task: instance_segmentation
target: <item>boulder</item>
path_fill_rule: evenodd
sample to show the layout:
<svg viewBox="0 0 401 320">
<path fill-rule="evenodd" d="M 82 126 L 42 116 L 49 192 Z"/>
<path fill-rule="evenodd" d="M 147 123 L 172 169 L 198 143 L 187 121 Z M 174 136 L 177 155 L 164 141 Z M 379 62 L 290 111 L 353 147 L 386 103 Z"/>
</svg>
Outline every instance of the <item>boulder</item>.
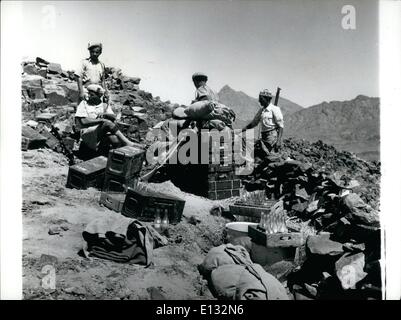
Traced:
<svg viewBox="0 0 401 320">
<path fill-rule="evenodd" d="M 22 90 L 28 90 L 32 88 L 42 88 L 42 82 L 43 78 L 41 76 L 37 75 L 26 75 L 22 77 Z"/>
<path fill-rule="evenodd" d="M 380 227 L 380 222 L 379 213 L 361 199 L 360 196 L 355 193 L 350 193 L 343 197 L 342 200 L 343 209 L 346 214 L 346 217 L 352 222 L 360 224 L 369 226 Z"/>
<path fill-rule="evenodd" d="M 336 274 L 341 283 L 343 289 L 347 290 L 348 289 L 355 289 L 355 285 L 360 281 L 366 277 L 367 273 L 364 272 L 365 261 L 365 257 L 363 253 L 353 254 L 347 254 L 341 257 L 335 264 Z"/>
<path fill-rule="evenodd" d="M 25 74 L 34 75 L 38 75 L 39 73 L 39 71 L 37 67 L 35 66 L 37 65 L 31 64 L 27 64 L 23 66 L 23 71 Z"/>
<path fill-rule="evenodd" d="M 79 95 L 78 90 L 78 86 L 76 82 L 66 82 L 62 84 L 61 83 L 60 87 L 63 88 L 66 93 L 66 96 L 69 101 L 78 101 Z"/>
<path fill-rule="evenodd" d="M 48 77 L 47 76 L 47 69 L 45 66 L 44 68 L 40 68 L 38 72 L 38 74 L 44 78 Z"/>
<path fill-rule="evenodd" d="M 42 65 L 46 66 L 50 63 L 49 62 L 39 57 L 36 57 L 36 62 L 38 65 Z"/>
<path fill-rule="evenodd" d="M 344 252 L 342 244 L 328 239 L 327 235 L 320 235 L 316 236 L 312 236 L 308 237 L 306 244 L 307 248 L 311 254 L 316 255 L 327 255 L 334 256 L 342 254 Z"/>
<path fill-rule="evenodd" d="M 60 86 L 54 85 L 45 85 L 43 89 L 46 97 L 48 100 L 49 104 L 58 105 L 56 106 L 66 105 L 70 102 L 68 98 L 67 99 L 67 94 L 65 90 Z"/>
<path fill-rule="evenodd" d="M 44 99 L 45 97 L 44 92 L 42 88 L 30 88 L 32 89 L 28 89 L 28 93 L 29 97 L 30 98 L 34 100 L 40 99 Z"/>
<path fill-rule="evenodd" d="M 22 126 L 22 136 L 26 138 L 27 144 L 27 149 L 31 149 L 40 148 L 44 147 L 46 142 L 47 138 L 40 134 L 35 130 L 28 126 Z"/>
<path fill-rule="evenodd" d="M 48 72 L 51 74 L 61 74 L 63 71 L 60 64 L 54 63 L 49 63 L 47 66 Z"/>
</svg>

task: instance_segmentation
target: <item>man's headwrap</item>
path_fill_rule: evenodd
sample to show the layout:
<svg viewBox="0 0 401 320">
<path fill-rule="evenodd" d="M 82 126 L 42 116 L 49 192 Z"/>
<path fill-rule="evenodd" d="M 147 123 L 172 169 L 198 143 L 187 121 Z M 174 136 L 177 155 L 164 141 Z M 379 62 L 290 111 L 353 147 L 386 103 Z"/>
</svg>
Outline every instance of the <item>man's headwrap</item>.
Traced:
<svg viewBox="0 0 401 320">
<path fill-rule="evenodd" d="M 98 42 L 94 42 L 92 43 L 88 43 L 88 50 L 92 49 L 90 48 L 99 47 L 102 51 L 102 43 Z"/>
<path fill-rule="evenodd" d="M 272 98 L 273 96 L 269 90 L 267 89 L 262 90 L 259 94 L 259 97 L 263 97 Z"/>
</svg>

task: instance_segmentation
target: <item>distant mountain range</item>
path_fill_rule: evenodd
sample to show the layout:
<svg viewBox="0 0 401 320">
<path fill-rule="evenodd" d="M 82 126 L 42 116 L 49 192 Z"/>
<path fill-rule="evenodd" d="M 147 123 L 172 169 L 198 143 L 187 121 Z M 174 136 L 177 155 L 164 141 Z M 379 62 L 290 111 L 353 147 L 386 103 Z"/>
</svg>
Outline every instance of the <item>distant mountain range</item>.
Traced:
<svg viewBox="0 0 401 320">
<path fill-rule="evenodd" d="M 239 121 L 248 121 L 252 120 L 255 115 L 260 108 L 259 104 L 258 99 L 251 97 L 243 92 L 241 91 L 237 91 L 233 89 L 226 84 L 218 93 L 220 102 L 226 105 L 231 107 L 236 113 Z M 303 107 L 295 103 L 280 96 L 278 105 L 282 108 L 283 115 L 287 115 L 303 109 Z M 274 96 L 273 99 L 274 102 Z"/>
<path fill-rule="evenodd" d="M 336 101 L 326 102 L 306 108 L 280 96 L 279 103 L 285 118 L 285 123 L 284 138 L 289 137 L 294 137 L 307 140 L 313 142 L 320 140 L 326 143 L 334 146 L 338 149 L 352 152 L 367 160 L 378 160 L 380 149 L 380 102 L 379 98 L 358 95 L 356 98 L 348 101 Z M 260 107 L 257 99 L 249 96 L 243 92 L 234 90 L 227 85 L 219 91 L 220 102 L 229 106 L 237 113 L 237 119 L 234 128 L 241 128 L 248 123 L 254 116 Z"/>
<path fill-rule="evenodd" d="M 338 149 L 353 152 L 362 158 L 370 160 L 378 160 L 380 149 L 380 99 L 376 97 L 368 97 L 363 95 L 359 95 L 355 98 L 347 101 L 339 101 L 323 102 L 287 116 L 285 120 L 286 127 L 284 136 L 302 138 L 313 142 L 317 140 L 321 140 L 336 147 Z"/>
</svg>

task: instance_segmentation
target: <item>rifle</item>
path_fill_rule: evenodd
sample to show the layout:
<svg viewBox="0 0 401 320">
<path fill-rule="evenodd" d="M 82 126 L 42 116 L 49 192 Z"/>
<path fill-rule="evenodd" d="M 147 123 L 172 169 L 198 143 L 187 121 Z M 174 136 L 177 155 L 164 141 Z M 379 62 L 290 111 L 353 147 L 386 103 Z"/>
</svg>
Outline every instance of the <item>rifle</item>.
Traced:
<svg viewBox="0 0 401 320">
<path fill-rule="evenodd" d="M 186 139 L 188 137 L 184 136 L 179 140 L 178 139 L 178 135 L 176 140 L 175 138 L 168 146 L 169 150 L 164 160 L 158 165 L 157 165 L 149 172 L 140 177 L 141 182 L 142 181 L 148 181 L 157 171 L 163 167 L 174 154 Z M 192 121 L 190 124 L 189 122 L 189 128 L 195 129 L 195 125 Z"/>
<path fill-rule="evenodd" d="M 67 158 L 69 162 L 69 166 L 73 165 L 75 164 L 75 160 L 73 152 L 68 148 L 66 147 L 64 142 L 59 132 L 59 129 L 55 127 L 52 124 L 51 129 L 51 131 L 50 131 L 59 141 L 61 147 L 61 151 Z"/>
<path fill-rule="evenodd" d="M 277 87 L 277 89 L 275 97 L 274 105 L 276 105 L 277 107 L 278 103 L 279 97 L 281 89 L 280 87 Z"/>
</svg>

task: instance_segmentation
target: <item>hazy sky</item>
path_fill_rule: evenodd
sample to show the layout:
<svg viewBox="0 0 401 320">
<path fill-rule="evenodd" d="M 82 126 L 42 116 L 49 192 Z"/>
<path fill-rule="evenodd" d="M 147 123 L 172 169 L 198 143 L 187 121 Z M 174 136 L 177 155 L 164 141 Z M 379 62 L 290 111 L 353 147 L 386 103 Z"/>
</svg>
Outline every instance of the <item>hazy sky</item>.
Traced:
<svg viewBox="0 0 401 320">
<path fill-rule="evenodd" d="M 142 77 L 141 88 L 172 102 L 188 104 L 192 99 L 195 91 L 190 76 L 198 70 L 209 74 L 209 85 L 218 92 L 225 83 L 254 97 L 265 87 L 275 91 L 277 86 L 282 87 L 283 96 L 305 107 L 325 101 L 350 99 L 359 94 L 378 96 L 378 9 L 376 1 L 297 0 L 291 1 L 274 1 L 90 1 L 42 2 L 26 1 L 23 6 L 23 56 L 40 56 L 53 62 L 60 62 L 65 69 L 77 69 L 82 59 L 88 56 L 87 45 L 89 41 L 101 41 L 104 46 L 101 58 L 106 65 L 120 67 L 126 75 Z M 344 30 L 341 25 L 342 17 L 341 8 L 347 4 L 353 5 L 356 10 L 356 30 Z"/>
</svg>

